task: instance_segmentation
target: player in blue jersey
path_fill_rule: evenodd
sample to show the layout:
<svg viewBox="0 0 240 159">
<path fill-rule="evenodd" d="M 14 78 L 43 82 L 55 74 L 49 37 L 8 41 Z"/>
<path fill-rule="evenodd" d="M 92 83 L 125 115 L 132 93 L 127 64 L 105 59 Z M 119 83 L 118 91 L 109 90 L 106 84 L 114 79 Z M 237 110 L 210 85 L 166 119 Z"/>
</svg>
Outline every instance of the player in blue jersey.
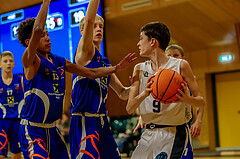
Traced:
<svg viewBox="0 0 240 159">
<path fill-rule="evenodd" d="M 45 25 L 48 10 L 51 0 L 43 0 L 43 3 L 39 12 L 36 18 L 30 18 L 23 21 L 19 24 L 18 33 L 18 39 L 23 46 L 27 47 L 22 57 L 22 61 L 24 70 L 24 90 L 25 104 L 21 112 L 20 141 L 23 153 L 25 158 L 65 159 L 69 158 L 67 149 L 59 130 L 56 127 L 56 120 L 62 117 L 63 105 L 63 99 L 65 92 L 65 71 L 90 78 L 95 78 L 104 76 L 124 69 L 129 66 L 134 59 L 134 55 L 131 54 L 127 56 L 116 66 L 104 67 L 105 68 L 90 69 L 79 65 L 73 64 L 67 60 L 54 54 L 50 53 L 51 49 L 51 43 Z"/>
<path fill-rule="evenodd" d="M 7 157 L 8 147 L 10 143 L 10 150 L 12 153 L 12 158 L 15 159 L 21 159 L 21 150 L 19 141 L 19 137 L 17 133 L 15 133 L 19 131 L 20 121 L 20 113 L 24 102 L 23 97 L 22 81 L 22 77 L 21 77 L 17 75 L 13 75 L 12 70 L 15 65 L 14 60 L 13 54 L 9 51 L 5 51 L 0 54 L 0 67 L 2 70 L 2 75 L 0 78 L 0 159 Z"/>
<path fill-rule="evenodd" d="M 70 129 L 70 145 L 71 157 L 74 159 L 85 158 L 83 159 L 92 158 L 115 159 L 121 158 L 115 141 L 109 128 L 109 124 L 107 120 L 107 111 L 105 106 L 108 92 L 109 84 L 121 99 L 127 99 L 129 88 L 123 86 L 115 74 L 112 74 L 111 77 L 107 76 L 93 80 L 81 76 L 73 75 L 73 84 L 71 112 L 72 115 Z M 79 42 L 74 61 L 77 64 L 90 68 L 96 68 L 109 66 L 111 65 L 108 59 L 100 54 L 100 44 L 103 38 L 103 31 L 104 23 L 103 18 L 96 14 L 97 12 L 100 0 L 90 0 L 86 15 L 80 22 L 79 26 L 82 37 Z"/>
</svg>

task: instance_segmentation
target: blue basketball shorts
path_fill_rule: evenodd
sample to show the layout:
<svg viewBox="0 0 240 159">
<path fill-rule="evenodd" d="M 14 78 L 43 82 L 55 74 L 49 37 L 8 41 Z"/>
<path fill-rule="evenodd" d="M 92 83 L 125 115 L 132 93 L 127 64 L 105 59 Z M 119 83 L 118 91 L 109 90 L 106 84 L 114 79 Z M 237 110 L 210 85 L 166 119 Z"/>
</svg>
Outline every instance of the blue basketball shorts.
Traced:
<svg viewBox="0 0 240 159">
<path fill-rule="evenodd" d="M 60 132 L 57 127 L 47 128 L 43 128 L 34 126 L 24 125 L 20 125 L 20 142 L 23 153 L 25 159 L 33 158 L 34 159 L 43 159 L 41 158 L 48 159 L 69 159 L 69 157 L 66 145 L 62 136 Z"/>
<path fill-rule="evenodd" d="M 20 124 L 20 119 L 0 119 L 0 155 L 7 157 L 8 147 L 9 142 L 10 144 L 10 150 L 11 152 L 16 154 L 21 152 L 21 150 L 20 145 L 18 132 Z"/>
<path fill-rule="evenodd" d="M 106 116 L 102 117 L 104 123 L 103 125 L 103 121 L 101 125 L 101 118 L 99 117 L 87 117 L 77 116 L 73 115 L 71 119 L 70 132 L 70 150 L 72 159 L 91 159 L 96 158 L 96 159 L 100 158 L 105 159 L 121 159 L 119 151 L 116 143 L 114 139 L 110 130 L 108 121 Z"/>
</svg>

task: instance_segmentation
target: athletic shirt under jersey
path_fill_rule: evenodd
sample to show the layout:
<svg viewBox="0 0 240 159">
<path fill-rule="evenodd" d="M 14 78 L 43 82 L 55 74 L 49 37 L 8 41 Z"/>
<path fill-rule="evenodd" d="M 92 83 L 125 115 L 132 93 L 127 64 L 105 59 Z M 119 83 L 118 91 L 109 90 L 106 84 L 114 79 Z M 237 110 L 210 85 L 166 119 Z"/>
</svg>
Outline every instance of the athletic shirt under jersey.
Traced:
<svg viewBox="0 0 240 159">
<path fill-rule="evenodd" d="M 154 99 L 151 94 L 143 100 L 139 107 L 140 113 L 144 122 L 148 124 L 151 123 L 162 125 L 180 125 L 185 123 L 189 121 L 191 117 L 191 112 L 190 105 L 185 104 L 181 102 L 182 103 L 178 103 L 164 104 L 160 103 L 155 100 Z M 146 61 L 140 64 L 140 85 L 139 92 L 140 92 L 144 91 L 145 87 L 145 85 L 150 75 L 154 73 L 151 66 L 151 61 Z M 180 66 L 182 59 L 178 59 L 170 57 L 167 63 L 164 68 L 165 69 L 171 69 L 179 73 L 180 75 Z"/>
<path fill-rule="evenodd" d="M 52 63 L 40 55 L 41 63 L 37 73 L 31 80 L 26 80 L 24 75 L 24 91 L 25 105 L 22 110 L 21 118 L 26 119 L 33 122 L 44 123 L 52 123 L 58 119 L 62 116 L 63 106 L 63 99 L 65 91 L 65 58 L 60 57 L 56 55 L 50 54 L 48 55 L 51 56 L 53 63 Z"/>
<path fill-rule="evenodd" d="M 73 75 L 72 95 L 71 106 L 71 113 L 82 112 L 105 114 L 107 113 L 105 105 L 107 97 L 108 88 L 110 79 L 110 75 L 103 77 L 95 79 L 91 79 L 81 76 L 79 76 Z M 109 67 L 110 65 L 108 58 L 102 56 L 96 48 L 95 50 L 95 54 L 90 63 L 85 66 L 85 67 L 90 68 Z"/>
<path fill-rule="evenodd" d="M 23 92 L 21 82 L 21 77 L 17 75 L 13 75 L 13 77 L 12 81 L 10 85 L 6 85 L 3 81 L 1 76 L 0 79 L 0 118 L 3 119 L 7 119 L 20 118 L 20 115 L 22 107 L 24 103 L 23 96 Z"/>
</svg>

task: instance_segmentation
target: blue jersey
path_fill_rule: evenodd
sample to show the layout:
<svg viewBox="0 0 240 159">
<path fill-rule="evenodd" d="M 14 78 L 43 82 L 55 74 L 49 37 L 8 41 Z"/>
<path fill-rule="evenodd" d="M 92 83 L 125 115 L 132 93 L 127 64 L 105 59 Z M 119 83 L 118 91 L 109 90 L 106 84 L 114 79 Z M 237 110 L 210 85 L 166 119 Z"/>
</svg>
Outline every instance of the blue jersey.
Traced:
<svg viewBox="0 0 240 159">
<path fill-rule="evenodd" d="M 60 57 L 56 55 L 50 54 L 52 58 L 53 63 L 49 62 L 48 60 L 41 56 L 40 55 L 41 63 L 37 73 L 31 80 L 26 80 L 24 75 L 24 89 L 25 105 L 22 110 L 21 118 L 26 119 L 33 122 L 42 123 L 52 123 L 58 119 L 62 116 L 63 106 L 63 99 L 65 92 L 65 58 Z"/>
<path fill-rule="evenodd" d="M 81 76 L 73 75 L 72 97 L 71 108 L 71 113 L 79 112 L 98 113 L 100 114 L 107 113 L 105 105 L 107 97 L 108 88 L 110 79 L 110 75 L 108 76 L 95 79 L 91 79 Z M 110 62 L 107 58 L 102 56 L 96 48 L 95 50 L 95 54 L 90 63 L 85 66 L 86 67 L 91 68 L 108 67 L 110 66 Z"/>
<path fill-rule="evenodd" d="M 6 118 L 9 119 L 16 118 L 20 118 L 20 113 L 24 102 L 23 97 L 23 92 L 21 82 L 21 77 L 17 75 L 14 75 L 12 81 L 10 85 L 6 85 L 3 81 L 1 76 L 0 79 L 0 118 L 2 119 Z"/>
</svg>

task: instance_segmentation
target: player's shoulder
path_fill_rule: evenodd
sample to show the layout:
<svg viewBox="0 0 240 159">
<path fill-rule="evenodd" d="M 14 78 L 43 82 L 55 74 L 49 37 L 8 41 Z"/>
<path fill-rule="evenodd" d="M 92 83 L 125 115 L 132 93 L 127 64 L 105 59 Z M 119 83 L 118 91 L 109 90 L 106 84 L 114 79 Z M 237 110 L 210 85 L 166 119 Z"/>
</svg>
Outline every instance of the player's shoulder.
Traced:
<svg viewBox="0 0 240 159">
<path fill-rule="evenodd" d="M 189 62 L 188 61 L 184 59 L 179 59 L 181 60 L 181 64 L 185 65 L 189 65 Z"/>
<path fill-rule="evenodd" d="M 135 69 L 136 68 L 140 69 L 142 67 L 146 67 L 151 66 L 151 61 L 150 60 L 146 61 L 140 62 L 135 65 Z"/>
<path fill-rule="evenodd" d="M 134 70 L 136 70 L 140 69 L 141 63 L 137 63 L 136 65 L 135 63 Z"/>
<path fill-rule="evenodd" d="M 182 59 L 181 63 L 180 67 L 181 65 L 181 70 L 187 69 L 191 66 L 190 65 L 185 59 Z"/>
</svg>

